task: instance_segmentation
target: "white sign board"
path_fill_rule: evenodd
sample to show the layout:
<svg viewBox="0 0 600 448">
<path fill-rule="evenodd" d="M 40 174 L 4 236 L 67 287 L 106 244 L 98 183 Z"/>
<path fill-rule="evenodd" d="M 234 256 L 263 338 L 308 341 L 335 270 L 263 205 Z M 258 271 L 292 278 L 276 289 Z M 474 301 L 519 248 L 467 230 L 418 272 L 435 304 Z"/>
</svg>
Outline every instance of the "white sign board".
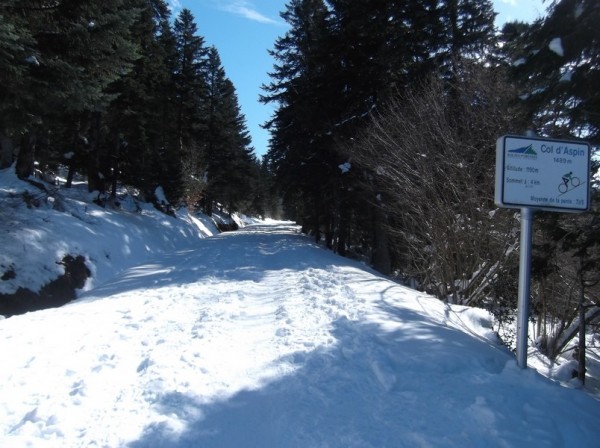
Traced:
<svg viewBox="0 0 600 448">
<path fill-rule="evenodd" d="M 496 161 L 496 178 L 495 201 L 498 206 L 512 208 L 528 208 L 552 211 L 573 212 L 582 212 L 588 210 L 590 205 L 590 171 L 591 149 L 588 143 L 515 136 L 503 136 L 497 140 Z"/>
</svg>

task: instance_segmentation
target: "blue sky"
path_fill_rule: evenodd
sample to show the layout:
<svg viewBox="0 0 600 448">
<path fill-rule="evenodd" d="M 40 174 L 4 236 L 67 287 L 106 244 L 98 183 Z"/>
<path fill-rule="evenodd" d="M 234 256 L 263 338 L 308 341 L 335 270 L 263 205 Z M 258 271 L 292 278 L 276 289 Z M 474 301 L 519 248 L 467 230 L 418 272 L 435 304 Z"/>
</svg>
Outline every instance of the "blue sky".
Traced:
<svg viewBox="0 0 600 448">
<path fill-rule="evenodd" d="M 214 45 L 218 50 L 227 75 L 235 85 L 242 111 L 246 117 L 248 129 L 252 137 L 257 156 L 261 156 L 267 151 L 269 133 L 259 127 L 272 116 L 273 106 L 258 103 L 258 96 L 262 93 L 260 86 L 269 82 L 268 72 L 272 70 L 273 62 L 268 53 L 277 37 L 285 33 L 286 26 L 279 16 L 279 12 L 285 9 L 286 0 L 170 0 L 175 14 L 183 7 L 191 10 L 198 26 L 198 33 L 204 37 L 207 45 Z M 496 23 L 503 23 L 510 20 L 519 20 L 529 22 L 541 16 L 545 10 L 542 0 L 494 0 L 495 9 L 499 13 Z"/>
</svg>

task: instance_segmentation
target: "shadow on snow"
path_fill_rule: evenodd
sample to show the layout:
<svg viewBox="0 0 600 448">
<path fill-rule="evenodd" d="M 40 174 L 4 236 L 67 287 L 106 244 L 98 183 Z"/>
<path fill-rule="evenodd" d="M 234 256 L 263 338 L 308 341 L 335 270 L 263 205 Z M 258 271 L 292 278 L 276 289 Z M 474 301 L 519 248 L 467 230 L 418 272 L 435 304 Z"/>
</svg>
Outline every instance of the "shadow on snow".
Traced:
<svg viewBox="0 0 600 448">
<path fill-rule="evenodd" d="M 308 352 L 297 352 L 276 362 L 291 363 L 297 368 L 292 373 L 253 390 L 244 390 L 224 399 L 205 404 L 201 398 L 173 391 L 164 395 L 152 404 L 164 416 L 174 415 L 185 422 L 184 430 L 178 432 L 165 422 L 148 424 L 141 439 L 128 444 L 130 448 L 162 447 L 175 448 L 202 447 L 341 447 L 486 446 L 561 446 L 567 443 L 569 428 L 544 416 L 547 406 L 575 409 L 581 394 L 560 387 L 531 372 L 518 369 L 507 351 L 495 348 L 456 329 L 429 324 L 422 315 L 412 311 L 395 309 L 382 301 L 381 309 L 403 325 L 395 331 L 385 331 L 377 323 L 356 323 L 343 318 L 334 321 L 332 329 L 335 344 Z M 596 426 L 591 415 L 578 429 L 581 436 L 590 436 Z"/>
</svg>

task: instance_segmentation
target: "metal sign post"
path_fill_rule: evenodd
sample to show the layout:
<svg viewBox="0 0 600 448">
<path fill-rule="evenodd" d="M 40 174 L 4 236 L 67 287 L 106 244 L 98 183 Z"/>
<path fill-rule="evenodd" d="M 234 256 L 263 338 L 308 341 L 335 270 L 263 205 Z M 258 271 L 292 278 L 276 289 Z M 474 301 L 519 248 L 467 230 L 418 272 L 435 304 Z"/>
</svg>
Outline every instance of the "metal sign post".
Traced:
<svg viewBox="0 0 600 448">
<path fill-rule="evenodd" d="M 528 326 L 533 229 L 533 215 L 535 210 L 576 213 L 587 211 L 590 206 L 590 176 L 591 148 L 587 143 L 516 136 L 503 136 L 497 140 L 496 159 L 496 179 L 495 202 L 498 206 L 508 208 L 521 208 L 520 258 L 517 321 L 517 362 L 520 368 L 527 368 Z"/>
<path fill-rule="evenodd" d="M 530 208 L 521 208 L 520 254 L 518 297 L 517 334 L 517 339 L 516 354 L 518 366 L 525 369 L 527 365 L 528 333 L 528 327 L 530 287 L 531 281 L 531 257 L 533 234 L 532 236 L 533 220 L 533 210 Z"/>
</svg>

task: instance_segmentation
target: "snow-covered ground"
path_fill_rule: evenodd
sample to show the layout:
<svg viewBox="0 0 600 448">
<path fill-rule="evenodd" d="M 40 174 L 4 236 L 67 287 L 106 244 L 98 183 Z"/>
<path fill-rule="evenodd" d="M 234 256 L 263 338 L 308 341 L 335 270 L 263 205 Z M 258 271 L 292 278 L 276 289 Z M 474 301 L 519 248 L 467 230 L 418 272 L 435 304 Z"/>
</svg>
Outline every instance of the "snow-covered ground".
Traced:
<svg viewBox="0 0 600 448">
<path fill-rule="evenodd" d="M 245 227 L 237 232 L 217 235 L 209 220 L 182 213 L 177 220 L 143 207 L 137 211 L 113 211 L 94 206 L 70 192 L 61 213 L 45 205 L 28 210 L 17 201 L 1 208 L 1 263 L 12 263 L 18 276 L 3 281 L 5 289 L 14 288 L 22 272 L 36 286 L 36 257 L 46 259 L 46 268 L 74 250 L 83 255 L 94 274 L 76 301 L 62 307 L 0 320 L 0 447 L 379 447 L 598 447 L 600 402 L 582 390 L 570 388 L 544 377 L 532 369 L 519 370 L 512 354 L 497 343 L 487 311 L 448 305 L 387 280 L 359 264 L 316 246 L 291 223 L 265 223 Z M 0 172 L 0 200 L 25 188 L 5 172 Z M 17 258 L 37 249 L 26 264 Z"/>
</svg>

